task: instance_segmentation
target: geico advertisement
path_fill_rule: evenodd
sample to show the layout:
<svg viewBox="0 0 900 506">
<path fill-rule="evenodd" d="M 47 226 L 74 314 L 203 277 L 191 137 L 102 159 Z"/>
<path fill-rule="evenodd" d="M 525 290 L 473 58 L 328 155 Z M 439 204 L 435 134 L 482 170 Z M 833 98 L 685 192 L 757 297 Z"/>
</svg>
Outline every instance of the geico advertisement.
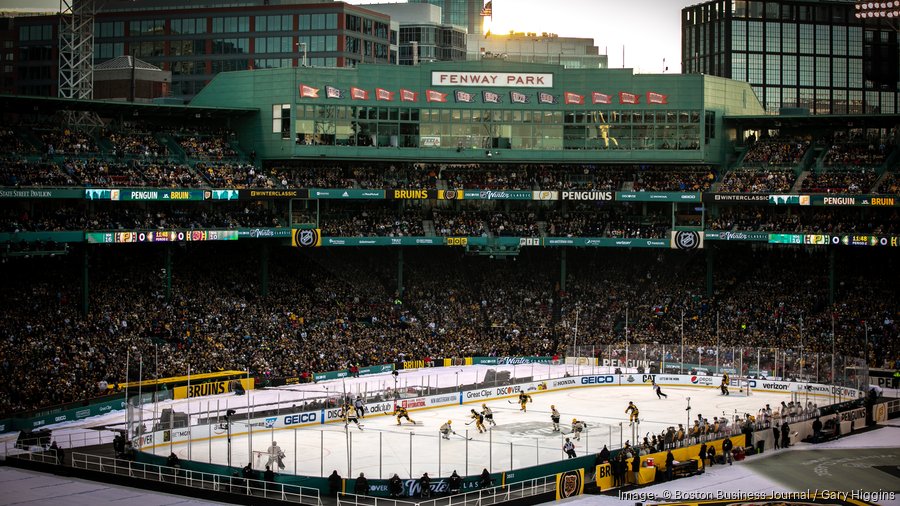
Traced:
<svg viewBox="0 0 900 506">
<path fill-rule="evenodd" d="M 226 381 L 204 383 L 174 388 L 174 399 L 179 399 L 192 398 L 222 394 L 227 393 L 232 391 L 232 383 L 236 380 L 230 380 Z M 253 378 L 243 378 L 239 380 L 245 390 L 249 390 L 253 388 Z"/>
</svg>

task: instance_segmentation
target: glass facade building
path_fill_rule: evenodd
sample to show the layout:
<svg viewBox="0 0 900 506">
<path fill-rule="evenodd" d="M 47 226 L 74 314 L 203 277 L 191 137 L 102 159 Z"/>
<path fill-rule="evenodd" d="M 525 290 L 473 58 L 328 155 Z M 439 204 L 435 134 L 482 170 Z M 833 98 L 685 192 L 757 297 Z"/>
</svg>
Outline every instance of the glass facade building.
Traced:
<svg viewBox="0 0 900 506">
<path fill-rule="evenodd" d="M 829 1 L 759 0 L 716 0 L 682 9 L 682 72 L 701 73 L 731 78 L 749 83 L 769 113 L 776 113 L 782 108 L 801 108 L 815 114 L 896 114 L 899 89 L 897 29 L 884 22 L 856 19 L 854 2 L 845 0 Z"/>
<path fill-rule="evenodd" d="M 409 3 L 428 3 L 442 8 L 442 23 L 466 28 L 468 34 L 483 34 L 483 28 L 481 10 L 484 5 L 484 0 L 409 0 Z"/>
</svg>

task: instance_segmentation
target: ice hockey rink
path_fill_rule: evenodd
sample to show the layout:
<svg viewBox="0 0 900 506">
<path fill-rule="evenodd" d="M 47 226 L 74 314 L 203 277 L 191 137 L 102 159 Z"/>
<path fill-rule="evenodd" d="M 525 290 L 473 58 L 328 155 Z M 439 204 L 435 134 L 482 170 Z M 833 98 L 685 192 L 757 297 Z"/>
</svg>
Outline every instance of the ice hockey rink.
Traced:
<svg viewBox="0 0 900 506">
<path fill-rule="evenodd" d="M 360 420 L 362 427 L 337 421 L 289 427 L 248 427 L 246 421 L 233 421 L 230 445 L 223 424 L 208 423 L 212 437 L 190 437 L 186 440 L 161 442 L 145 446 L 144 450 L 166 457 L 172 451 L 182 459 L 227 464 L 240 468 L 248 463 L 261 470 L 269 460 L 262 454 L 275 440 L 285 453 L 283 473 L 325 477 L 335 469 L 343 476 L 357 476 L 361 471 L 371 478 L 388 478 L 395 473 L 405 478 L 419 477 L 426 471 L 432 476 L 447 476 L 454 470 L 463 475 L 477 474 L 487 467 L 491 472 L 521 468 L 566 458 L 561 448 L 574 417 L 586 423 L 587 429 L 575 444 L 577 456 L 599 452 L 606 444 L 611 450 L 682 424 L 688 428 L 699 415 L 713 422 L 714 417 L 732 420 L 736 415 L 755 414 L 768 403 L 774 408 L 791 399 L 791 394 L 754 389 L 748 397 L 732 390 L 733 395 L 723 396 L 716 387 L 662 386 L 667 398 L 659 399 L 649 383 L 591 386 L 549 391 L 528 391 L 533 400 L 522 412 L 514 397 L 467 401 L 460 397 L 461 404 L 410 410 L 414 425 L 405 420 L 398 427 L 396 418 L 385 413 L 370 413 Z M 389 373 L 358 378 L 249 391 L 243 397 L 229 394 L 143 406 L 142 419 L 149 420 L 168 406 L 189 414 L 194 425 L 233 408 L 238 413 L 276 410 L 279 421 L 298 412 L 302 403 L 323 395 L 344 394 L 351 396 L 392 387 L 395 381 Z M 477 383 L 486 366 L 474 366 L 402 372 L 398 379 L 400 392 L 410 390 L 410 384 L 434 388 Z M 582 371 L 563 366 L 543 366 L 537 371 L 532 367 L 527 376 L 536 380 L 591 374 L 591 370 Z M 471 409 L 480 410 L 483 402 L 493 410 L 496 424 L 483 434 L 477 431 L 469 416 Z M 640 408 L 640 422 L 632 426 L 624 411 L 631 400 Z M 561 414 L 562 432 L 554 432 L 549 414 L 553 404 Z M 439 427 L 449 419 L 456 434 L 446 439 L 440 438 Z M 827 404 L 831 398 L 800 395 L 799 401 Z M 117 420 L 105 419 L 103 425 L 122 428 L 123 414 Z"/>
</svg>

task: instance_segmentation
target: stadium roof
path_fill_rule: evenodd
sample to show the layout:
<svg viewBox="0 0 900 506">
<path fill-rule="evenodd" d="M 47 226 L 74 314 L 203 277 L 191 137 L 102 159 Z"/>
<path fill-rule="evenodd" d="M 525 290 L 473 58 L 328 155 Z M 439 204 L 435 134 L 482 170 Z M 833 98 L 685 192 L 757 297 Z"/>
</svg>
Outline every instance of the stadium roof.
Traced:
<svg viewBox="0 0 900 506">
<path fill-rule="evenodd" d="M 120 56 L 94 66 L 94 70 L 120 70 L 127 69 L 129 70 L 133 68 L 142 70 L 157 71 L 161 72 L 163 70 L 158 67 L 137 58 L 130 56 Z"/>
<path fill-rule="evenodd" d="M 45 114 L 63 110 L 84 111 L 92 111 L 104 116 L 125 115 L 132 116 L 136 115 L 166 117 L 223 118 L 255 114 L 259 112 L 258 108 L 201 107 L 178 104 L 135 103 L 122 101 L 102 100 L 84 100 L 47 97 L 21 96 L 15 95 L 0 95 L 0 109 L 6 112 L 25 113 L 41 113 Z"/>
</svg>

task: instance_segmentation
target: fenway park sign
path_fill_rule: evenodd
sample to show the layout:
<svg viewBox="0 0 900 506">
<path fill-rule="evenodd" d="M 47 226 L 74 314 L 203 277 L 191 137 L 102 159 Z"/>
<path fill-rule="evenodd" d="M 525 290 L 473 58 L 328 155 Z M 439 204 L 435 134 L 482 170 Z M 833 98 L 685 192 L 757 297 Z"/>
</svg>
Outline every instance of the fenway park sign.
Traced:
<svg viewBox="0 0 900 506">
<path fill-rule="evenodd" d="M 513 73 L 491 72 L 468 72 L 432 71 L 432 86 L 479 86 L 502 87 L 533 88 L 553 88 L 553 73 Z"/>
</svg>

